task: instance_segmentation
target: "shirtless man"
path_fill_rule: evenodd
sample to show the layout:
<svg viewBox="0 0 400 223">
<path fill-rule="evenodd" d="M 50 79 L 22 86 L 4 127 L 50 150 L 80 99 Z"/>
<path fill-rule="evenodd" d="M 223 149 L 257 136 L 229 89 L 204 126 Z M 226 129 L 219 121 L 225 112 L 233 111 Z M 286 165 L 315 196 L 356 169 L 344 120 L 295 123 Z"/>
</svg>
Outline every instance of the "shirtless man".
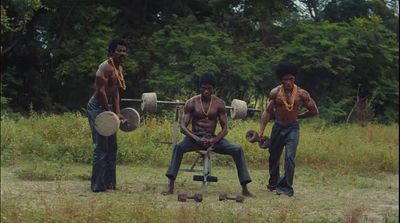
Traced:
<svg viewBox="0 0 400 223">
<path fill-rule="evenodd" d="M 276 73 L 281 82 L 280 85 L 271 90 L 268 99 L 264 113 L 262 114 L 259 132 L 259 136 L 263 137 L 265 129 L 272 113 L 275 112 L 275 122 L 271 134 L 271 145 L 269 149 L 269 171 L 270 177 L 267 187 L 269 191 L 275 191 L 279 195 L 284 194 L 290 197 L 295 193 L 292 187 L 295 167 L 295 157 L 299 139 L 299 125 L 297 121 L 304 118 L 312 117 L 318 114 L 318 110 L 316 104 L 307 91 L 294 84 L 297 73 L 297 66 L 290 62 L 286 61 L 281 63 L 277 66 Z M 280 178 L 279 167 L 279 162 L 284 146 L 286 149 L 284 167 L 284 174 Z M 306 112 L 299 114 L 300 106 L 304 106 L 307 110 Z"/>
<path fill-rule="evenodd" d="M 116 186 L 116 161 L 117 143 L 116 134 L 106 137 L 99 134 L 94 127 L 95 117 L 103 111 L 111 111 L 117 114 L 121 121 L 125 121 L 125 118 L 120 114 L 119 95 L 119 87 L 121 87 L 124 91 L 126 87 L 122 72 L 121 64 L 127 55 L 127 45 L 123 40 L 113 39 L 109 45 L 108 51 L 110 56 L 107 60 L 100 64 L 95 76 L 95 91 L 93 95 L 90 99 L 87 105 L 87 113 L 92 133 L 92 138 L 94 146 L 93 157 L 93 164 L 91 182 L 91 190 L 94 192 L 102 192 L 108 190 L 106 189 L 114 190 Z"/>
<path fill-rule="evenodd" d="M 252 196 L 246 185 L 252 181 L 248 172 L 243 151 L 239 145 L 231 143 L 227 140 L 223 138 L 228 134 L 227 118 L 224 101 L 213 94 L 213 89 L 215 86 L 215 79 L 213 75 L 206 73 L 200 79 L 200 94 L 193 97 L 186 102 L 181 124 L 181 132 L 186 135 L 184 139 L 174 147 L 172 154 L 171 162 L 166 174 L 169 179 L 168 187 L 167 191 L 162 192 L 163 195 L 173 194 L 174 188 L 174 184 L 184 153 L 199 150 L 206 150 L 211 147 L 217 153 L 231 155 L 235 162 L 240 183 L 242 187 L 242 194 L 245 196 Z M 215 132 L 218 120 L 222 130 L 215 136 Z M 192 126 L 192 130 L 187 129 L 191 120 Z"/>
</svg>

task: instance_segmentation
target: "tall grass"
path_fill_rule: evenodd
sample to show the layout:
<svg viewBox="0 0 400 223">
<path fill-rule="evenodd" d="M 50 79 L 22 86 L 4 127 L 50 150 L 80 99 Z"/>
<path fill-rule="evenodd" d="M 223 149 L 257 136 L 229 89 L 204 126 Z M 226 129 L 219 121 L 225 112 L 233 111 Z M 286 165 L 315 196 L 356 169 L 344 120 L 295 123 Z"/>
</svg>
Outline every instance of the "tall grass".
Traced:
<svg viewBox="0 0 400 223">
<path fill-rule="evenodd" d="M 369 124 L 365 126 L 361 126 L 354 124 L 345 125 L 345 124 L 332 125 L 322 121 L 308 121 L 301 124 L 300 141 L 297 152 L 296 164 L 318 168 L 340 168 L 346 170 L 379 171 L 397 172 L 399 163 L 398 132 L 398 124 L 388 125 Z M 87 118 L 79 113 L 66 113 L 62 115 L 44 115 L 34 114 L 30 117 L 17 120 L 2 118 L 1 123 L 1 160 L 3 164 L 12 164 L 24 159 L 84 163 L 90 163 L 92 158 L 92 143 Z M 171 146 L 159 142 L 172 140 L 172 118 L 157 118 L 153 117 L 143 119 L 140 128 L 130 133 L 118 132 L 118 162 L 126 164 L 149 164 L 157 166 L 167 166 L 170 160 Z M 252 144 L 246 141 L 244 136 L 246 131 L 250 129 L 258 130 L 260 124 L 255 120 L 243 121 L 229 120 L 229 132 L 227 139 L 241 145 L 245 153 L 248 166 L 259 168 L 267 168 L 269 151 L 260 149 L 256 144 Z M 216 155 L 214 160 L 217 165 L 233 165 L 231 158 L 223 155 Z M 194 154 L 190 153 L 185 156 L 184 162 L 190 162 Z M 272 123 L 268 124 L 266 134 L 270 133 Z M 183 139 L 182 135 L 178 133 L 178 140 Z"/>
</svg>

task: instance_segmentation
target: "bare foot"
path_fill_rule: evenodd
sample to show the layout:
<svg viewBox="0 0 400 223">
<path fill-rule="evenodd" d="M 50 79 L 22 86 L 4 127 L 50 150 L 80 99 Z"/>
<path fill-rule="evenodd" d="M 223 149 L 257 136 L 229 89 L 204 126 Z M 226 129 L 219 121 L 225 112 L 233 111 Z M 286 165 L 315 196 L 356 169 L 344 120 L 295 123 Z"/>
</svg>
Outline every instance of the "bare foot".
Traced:
<svg viewBox="0 0 400 223">
<path fill-rule="evenodd" d="M 254 195 L 248 190 L 247 185 L 242 185 L 242 195 L 248 197 L 255 197 L 255 195 Z"/>
<path fill-rule="evenodd" d="M 255 197 L 255 195 L 254 195 L 250 192 L 248 190 L 246 191 L 242 191 L 242 195 L 248 197 Z"/>
<path fill-rule="evenodd" d="M 171 180 L 170 178 L 168 185 L 168 187 L 166 191 L 162 191 L 161 194 L 162 195 L 169 195 L 173 194 L 174 188 L 174 180 Z"/>
</svg>

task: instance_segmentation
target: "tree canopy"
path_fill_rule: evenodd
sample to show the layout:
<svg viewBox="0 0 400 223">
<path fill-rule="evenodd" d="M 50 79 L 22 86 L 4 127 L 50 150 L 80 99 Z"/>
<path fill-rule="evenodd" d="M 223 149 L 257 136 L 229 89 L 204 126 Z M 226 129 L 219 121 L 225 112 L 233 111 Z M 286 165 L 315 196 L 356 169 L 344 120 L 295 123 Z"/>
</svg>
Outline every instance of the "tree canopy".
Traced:
<svg viewBox="0 0 400 223">
<path fill-rule="evenodd" d="M 107 58 L 107 46 L 113 37 L 125 38 L 129 44 L 129 57 L 124 66 L 128 89 L 120 96 L 138 99 L 143 92 L 154 91 L 163 99 L 188 98 L 197 91 L 199 76 L 204 72 L 213 72 L 217 79 L 217 94 L 229 102 L 234 98 L 243 99 L 253 106 L 261 106 L 270 90 L 279 83 L 274 74 L 274 67 L 280 60 L 291 60 L 301 68 L 297 83 L 310 92 L 319 106 L 322 118 L 332 121 L 345 121 L 358 97 L 366 99 L 368 107 L 374 114 L 374 120 L 381 122 L 397 122 L 399 88 L 398 49 L 399 43 L 398 16 L 399 2 L 395 0 L 305 0 L 298 1 L 224 0 L 158 1 L 152 0 L 115 1 L 105 0 L 90 1 L 27 0 L 3 0 L 1 4 L 1 107 L 23 112 L 32 109 L 40 111 L 57 112 L 84 108 L 93 90 L 94 75 L 99 64 Z"/>
</svg>

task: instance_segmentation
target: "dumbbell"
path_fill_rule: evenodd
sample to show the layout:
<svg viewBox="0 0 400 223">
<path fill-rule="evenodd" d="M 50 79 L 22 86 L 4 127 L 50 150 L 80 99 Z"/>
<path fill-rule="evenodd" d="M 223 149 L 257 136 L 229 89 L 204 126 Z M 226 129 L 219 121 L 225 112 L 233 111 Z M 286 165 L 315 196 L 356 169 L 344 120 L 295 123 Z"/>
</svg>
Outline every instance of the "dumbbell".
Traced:
<svg viewBox="0 0 400 223">
<path fill-rule="evenodd" d="M 121 101 L 126 101 L 141 102 L 141 109 L 143 112 L 150 113 L 155 113 L 157 110 L 157 104 L 183 105 L 185 105 L 185 102 L 173 101 L 163 101 L 157 100 L 157 94 L 154 92 L 146 92 L 148 93 L 143 93 L 141 99 L 121 99 Z M 260 109 L 250 108 L 247 107 L 247 103 L 245 101 L 237 99 L 233 99 L 231 102 L 231 106 L 227 106 L 224 108 L 229 109 L 231 109 L 231 118 L 234 119 L 245 119 L 247 115 L 247 111 L 261 111 Z"/>
<path fill-rule="evenodd" d="M 192 199 L 196 201 L 197 202 L 202 202 L 203 198 L 202 194 L 200 193 L 196 193 L 192 196 L 189 196 L 185 193 L 181 193 L 179 194 L 178 195 L 178 201 L 182 202 L 186 202 L 188 199 Z"/>
<path fill-rule="evenodd" d="M 96 116 L 95 123 L 95 128 L 100 135 L 104 136 L 108 136 L 112 135 L 119 129 L 120 129 L 125 132 L 129 132 L 134 130 L 140 126 L 140 118 L 139 114 L 135 109 L 131 108 L 125 108 L 121 110 L 121 114 L 126 118 L 126 122 L 121 122 L 118 116 L 118 115 L 113 112 L 109 111 L 105 111 Z"/>
<path fill-rule="evenodd" d="M 225 192 L 224 194 L 220 194 L 219 197 L 219 201 L 230 200 L 235 200 L 236 202 L 243 203 L 244 199 L 245 199 L 244 196 L 240 195 L 237 195 L 233 197 L 228 196 Z"/>
<path fill-rule="evenodd" d="M 258 142 L 259 147 L 263 149 L 266 149 L 270 147 L 270 138 L 266 136 L 264 136 L 260 138 L 255 130 L 249 130 L 246 134 L 246 139 L 251 143 Z"/>
</svg>

